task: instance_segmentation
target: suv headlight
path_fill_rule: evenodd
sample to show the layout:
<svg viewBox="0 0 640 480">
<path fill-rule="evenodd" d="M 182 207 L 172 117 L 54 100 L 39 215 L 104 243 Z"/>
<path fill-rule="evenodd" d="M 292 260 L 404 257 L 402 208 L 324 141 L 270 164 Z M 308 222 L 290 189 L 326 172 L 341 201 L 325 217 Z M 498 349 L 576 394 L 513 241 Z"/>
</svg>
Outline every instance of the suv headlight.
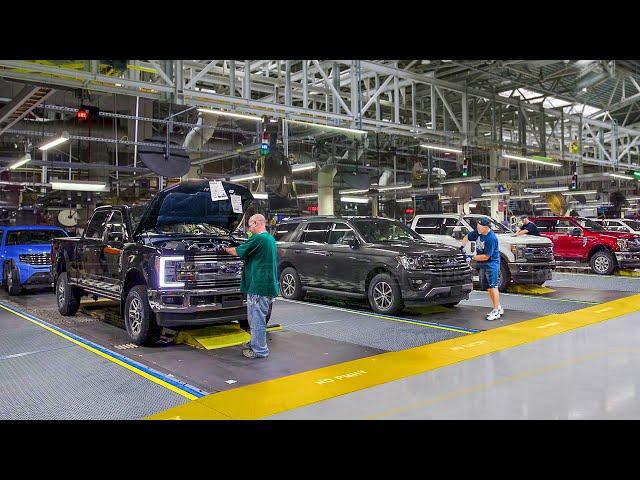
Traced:
<svg viewBox="0 0 640 480">
<path fill-rule="evenodd" d="M 417 270 L 419 267 L 418 262 L 418 258 L 414 257 L 404 256 L 400 256 L 396 257 L 396 259 L 403 267 L 404 268 L 408 270 Z"/>
<path fill-rule="evenodd" d="M 161 288 L 184 287 L 185 283 L 177 280 L 178 270 L 184 260 L 184 256 L 175 256 L 165 257 L 161 256 L 156 258 L 156 267 L 158 272 L 159 286 Z"/>
<path fill-rule="evenodd" d="M 621 239 L 617 239 L 617 243 L 620 250 L 627 250 L 628 248 L 628 241 L 627 239 L 619 238 Z"/>
</svg>

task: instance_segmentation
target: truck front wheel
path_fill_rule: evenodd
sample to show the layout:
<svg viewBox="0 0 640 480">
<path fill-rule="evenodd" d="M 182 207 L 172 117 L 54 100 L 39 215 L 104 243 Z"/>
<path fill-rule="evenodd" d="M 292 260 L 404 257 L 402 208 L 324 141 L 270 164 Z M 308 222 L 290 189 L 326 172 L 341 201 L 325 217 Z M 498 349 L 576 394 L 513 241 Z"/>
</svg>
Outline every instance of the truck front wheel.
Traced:
<svg viewBox="0 0 640 480">
<path fill-rule="evenodd" d="M 124 320 L 127 332 L 134 344 L 141 345 L 153 345 L 159 340 L 162 332 L 162 328 L 158 326 L 155 320 L 155 315 L 151 309 L 148 300 L 147 287 L 144 285 L 137 285 L 130 290 L 127 296 L 124 309 Z"/>
<path fill-rule="evenodd" d="M 80 303 L 80 296 L 78 288 L 70 284 L 68 280 L 68 276 L 67 272 L 62 272 L 58 277 L 55 290 L 58 309 L 61 314 L 65 316 L 73 316 L 78 311 Z"/>
<path fill-rule="evenodd" d="M 511 280 L 510 275 L 509 269 L 502 260 L 501 260 L 498 281 L 498 290 L 501 292 L 505 292 Z"/>
<path fill-rule="evenodd" d="M 4 267 L 7 271 L 5 284 L 7 292 L 11 296 L 19 295 L 23 289 L 20 284 L 19 271 L 14 265 L 10 264 Z"/>
</svg>

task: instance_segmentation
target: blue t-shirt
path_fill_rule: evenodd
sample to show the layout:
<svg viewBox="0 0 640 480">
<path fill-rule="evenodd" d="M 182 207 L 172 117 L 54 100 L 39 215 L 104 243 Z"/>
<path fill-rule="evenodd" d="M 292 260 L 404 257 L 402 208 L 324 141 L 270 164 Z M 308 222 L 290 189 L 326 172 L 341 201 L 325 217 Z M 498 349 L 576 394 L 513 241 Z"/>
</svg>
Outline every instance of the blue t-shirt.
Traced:
<svg viewBox="0 0 640 480">
<path fill-rule="evenodd" d="M 476 241 L 476 255 L 485 255 L 489 256 L 489 261 L 478 261 L 477 264 L 478 268 L 487 267 L 499 268 L 500 263 L 500 259 L 498 243 L 498 239 L 495 233 L 491 230 L 485 235 L 480 235 L 475 229 L 468 234 L 468 239 L 471 241 Z"/>
</svg>

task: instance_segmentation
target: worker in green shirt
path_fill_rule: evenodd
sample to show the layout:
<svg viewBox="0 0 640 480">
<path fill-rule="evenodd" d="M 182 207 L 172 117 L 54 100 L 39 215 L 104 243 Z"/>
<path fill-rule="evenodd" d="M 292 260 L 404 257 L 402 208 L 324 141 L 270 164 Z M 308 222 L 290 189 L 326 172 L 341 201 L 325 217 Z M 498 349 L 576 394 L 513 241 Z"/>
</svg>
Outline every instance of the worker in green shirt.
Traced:
<svg viewBox="0 0 640 480">
<path fill-rule="evenodd" d="M 224 249 L 229 254 L 243 258 L 244 264 L 241 279 L 241 291 L 247 293 L 248 321 L 250 326 L 251 340 L 242 353 L 247 358 L 263 358 L 268 356 L 269 352 L 266 340 L 266 317 L 273 301 L 279 292 L 277 276 L 277 254 L 275 238 L 266 231 L 266 218 L 260 214 L 255 214 L 249 218 L 248 229 L 253 235 L 247 241 L 236 247 L 228 247 Z"/>
</svg>

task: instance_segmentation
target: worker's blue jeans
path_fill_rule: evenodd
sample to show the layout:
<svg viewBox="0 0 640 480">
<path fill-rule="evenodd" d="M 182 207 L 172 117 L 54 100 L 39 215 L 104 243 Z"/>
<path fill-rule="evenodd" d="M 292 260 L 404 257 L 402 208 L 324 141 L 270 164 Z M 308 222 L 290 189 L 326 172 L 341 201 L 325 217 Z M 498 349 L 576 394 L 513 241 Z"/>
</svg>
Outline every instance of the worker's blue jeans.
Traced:
<svg viewBox="0 0 640 480">
<path fill-rule="evenodd" d="M 251 294 L 247 294 L 248 319 L 251 335 L 250 348 L 257 356 L 262 357 L 268 356 L 269 352 L 266 339 L 266 317 L 273 299 L 272 297 Z"/>
</svg>

